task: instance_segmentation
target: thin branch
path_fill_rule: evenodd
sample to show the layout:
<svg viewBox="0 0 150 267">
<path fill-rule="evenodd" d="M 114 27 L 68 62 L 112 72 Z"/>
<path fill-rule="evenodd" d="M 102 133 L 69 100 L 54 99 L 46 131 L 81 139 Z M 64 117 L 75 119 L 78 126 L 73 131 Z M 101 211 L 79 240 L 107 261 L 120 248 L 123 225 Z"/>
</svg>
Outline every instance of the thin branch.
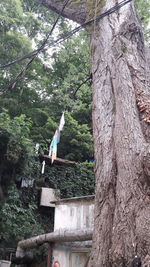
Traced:
<svg viewBox="0 0 150 267">
<path fill-rule="evenodd" d="M 73 97 L 75 97 L 75 96 L 78 91 L 83 85 L 87 83 L 87 81 L 91 80 L 92 78 L 92 74 L 90 74 L 90 76 L 79 85 L 76 89 L 73 94 Z"/>
</svg>

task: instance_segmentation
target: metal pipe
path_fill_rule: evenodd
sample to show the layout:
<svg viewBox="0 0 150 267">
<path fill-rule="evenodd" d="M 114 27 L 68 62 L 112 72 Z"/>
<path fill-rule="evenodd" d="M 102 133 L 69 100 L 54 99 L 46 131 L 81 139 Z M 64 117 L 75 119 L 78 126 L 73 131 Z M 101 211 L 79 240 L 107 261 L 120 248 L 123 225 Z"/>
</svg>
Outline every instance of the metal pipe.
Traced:
<svg viewBox="0 0 150 267">
<path fill-rule="evenodd" d="M 93 229 L 89 228 L 91 229 L 75 230 L 68 230 L 64 229 L 58 230 L 54 232 L 49 233 L 37 236 L 24 240 L 20 241 L 18 244 L 16 253 L 16 257 L 23 257 L 24 255 L 24 249 L 28 248 L 32 248 L 47 242 L 66 242 L 79 241 L 83 241 L 92 240 Z"/>
</svg>

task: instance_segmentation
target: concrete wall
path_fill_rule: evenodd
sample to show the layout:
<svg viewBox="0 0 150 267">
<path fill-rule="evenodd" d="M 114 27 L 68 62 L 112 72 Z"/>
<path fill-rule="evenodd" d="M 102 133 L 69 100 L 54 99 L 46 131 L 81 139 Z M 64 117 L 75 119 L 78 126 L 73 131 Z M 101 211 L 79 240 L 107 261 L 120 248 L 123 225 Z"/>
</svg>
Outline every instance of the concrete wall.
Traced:
<svg viewBox="0 0 150 267">
<path fill-rule="evenodd" d="M 93 226 L 93 221 L 94 205 L 93 200 L 87 201 L 89 200 L 85 200 L 77 201 L 72 200 L 68 202 L 61 202 L 57 205 L 56 203 L 55 211 L 54 230 L 63 229 L 77 229 L 92 228 Z"/>
<path fill-rule="evenodd" d="M 74 229 L 74 230 L 78 229 L 93 228 L 94 206 L 94 198 L 90 197 L 81 198 L 74 198 L 66 200 L 61 200 L 55 203 L 55 211 L 54 230 L 65 229 Z M 59 244 L 55 244 L 53 251 L 52 267 L 54 267 L 54 262 L 59 262 L 60 267 L 84 267 L 89 257 L 91 247 L 86 245 L 90 242 L 76 242 Z M 78 246 L 78 243 L 83 244 Z"/>
<path fill-rule="evenodd" d="M 59 199 L 60 194 L 60 190 L 58 190 L 50 188 L 46 188 L 42 187 L 41 190 L 40 206 L 51 207 L 55 207 L 55 204 L 53 203 L 51 203 Z"/>
<path fill-rule="evenodd" d="M 0 261 L 0 267 L 10 267 L 11 263 L 11 261 L 1 260 Z"/>
</svg>

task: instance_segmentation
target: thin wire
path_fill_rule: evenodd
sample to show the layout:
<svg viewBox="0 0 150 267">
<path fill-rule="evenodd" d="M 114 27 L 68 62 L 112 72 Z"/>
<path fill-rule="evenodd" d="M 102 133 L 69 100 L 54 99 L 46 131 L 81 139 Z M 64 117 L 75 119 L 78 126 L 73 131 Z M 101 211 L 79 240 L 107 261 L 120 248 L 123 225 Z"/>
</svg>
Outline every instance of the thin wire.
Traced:
<svg viewBox="0 0 150 267">
<path fill-rule="evenodd" d="M 77 27 L 65 34 L 58 38 L 57 40 L 53 41 L 46 46 L 48 47 L 43 47 L 42 49 L 38 49 L 33 51 L 30 53 L 18 58 L 18 59 L 15 60 L 4 65 L 2 65 L 0 66 L 0 70 L 4 69 L 11 66 L 28 58 L 34 57 L 38 51 L 40 51 L 38 52 L 44 51 L 53 46 L 61 43 L 73 35 L 78 32 L 83 28 L 84 28 L 88 25 L 105 17 L 106 16 L 111 14 L 119 9 L 133 0 L 124 0 L 122 1 L 111 8 L 105 12 L 97 16 L 97 17 L 90 20 L 84 23 Z M 48 38 L 47 39 L 48 41 Z"/>
<path fill-rule="evenodd" d="M 50 31 L 45 39 L 41 45 L 36 51 L 33 57 L 21 71 L 11 83 L 8 87 L 8 90 L 13 89 L 16 85 L 17 81 L 24 75 L 26 71 L 32 63 L 37 56 L 44 48 L 49 38 L 52 34 L 62 14 L 66 6 L 70 0 L 66 0 L 63 6 L 61 11 L 57 17 L 57 18 Z"/>
</svg>

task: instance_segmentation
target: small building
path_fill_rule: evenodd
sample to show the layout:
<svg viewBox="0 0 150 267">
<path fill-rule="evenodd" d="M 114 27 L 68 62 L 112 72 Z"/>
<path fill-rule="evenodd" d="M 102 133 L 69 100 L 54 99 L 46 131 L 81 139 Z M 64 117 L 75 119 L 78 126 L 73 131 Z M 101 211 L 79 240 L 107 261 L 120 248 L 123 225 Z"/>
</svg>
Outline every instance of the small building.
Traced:
<svg viewBox="0 0 150 267">
<path fill-rule="evenodd" d="M 1 260 L 0 261 L 0 267 L 10 267 L 11 263 L 11 261 Z"/>
<path fill-rule="evenodd" d="M 62 229 L 72 230 L 76 230 L 93 229 L 94 196 L 92 194 L 91 196 L 79 197 L 70 198 L 66 199 L 62 199 L 55 202 L 55 212 L 54 227 L 54 231 Z M 83 242 L 72 242 L 58 243 L 54 244 L 52 255 L 52 267 L 85 267 L 88 261 L 90 253 L 91 247 L 91 241 L 85 241 Z"/>
<path fill-rule="evenodd" d="M 69 198 L 63 199 L 59 199 L 59 191 L 53 189 L 47 188 L 42 188 L 41 193 L 41 198 L 40 205 L 50 208 L 55 208 L 54 225 L 54 232 L 49 233 L 34 237 L 28 238 L 30 239 L 20 241 L 18 244 L 16 255 L 17 258 L 22 258 L 25 256 L 26 250 L 33 247 L 37 247 L 45 243 L 49 243 L 48 255 L 47 260 L 47 267 L 83 267 L 87 266 L 91 249 L 92 243 L 92 236 L 94 216 L 94 200 L 95 196 L 93 195 L 78 197 Z"/>
</svg>

